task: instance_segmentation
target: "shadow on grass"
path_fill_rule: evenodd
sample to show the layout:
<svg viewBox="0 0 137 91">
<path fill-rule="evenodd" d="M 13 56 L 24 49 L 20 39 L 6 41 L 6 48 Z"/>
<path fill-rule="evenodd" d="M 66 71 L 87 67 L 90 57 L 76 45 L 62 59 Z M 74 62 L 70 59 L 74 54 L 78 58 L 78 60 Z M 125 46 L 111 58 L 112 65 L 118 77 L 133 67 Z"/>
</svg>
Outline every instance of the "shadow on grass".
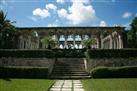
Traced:
<svg viewBox="0 0 137 91">
<path fill-rule="evenodd" d="M 9 81 L 13 81 L 11 79 L 7 78 L 3 78 L 3 80 L 11 82 Z"/>
</svg>

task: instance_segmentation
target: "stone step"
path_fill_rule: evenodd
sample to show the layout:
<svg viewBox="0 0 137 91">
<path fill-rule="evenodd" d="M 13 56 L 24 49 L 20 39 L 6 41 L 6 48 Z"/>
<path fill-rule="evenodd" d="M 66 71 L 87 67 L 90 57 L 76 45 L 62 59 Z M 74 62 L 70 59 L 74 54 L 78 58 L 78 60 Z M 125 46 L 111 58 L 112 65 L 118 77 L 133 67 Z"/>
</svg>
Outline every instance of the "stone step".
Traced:
<svg viewBox="0 0 137 91">
<path fill-rule="evenodd" d="M 71 70 L 67 70 L 63 69 L 62 70 L 58 69 L 51 71 L 54 72 L 82 72 L 86 70 L 77 69 L 73 70 L 75 69 Z"/>
<path fill-rule="evenodd" d="M 68 73 L 74 73 L 81 72 L 85 72 L 85 70 L 78 70 L 68 71 L 64 70 L 62 71 L 58 70 L 54 70 L 53 72 L 52 70 L 52 74 L 54 72 L 60 72 L 65 73 L 63 72 Z"/>
<path fill-rule="evenodd" d="M 77 63 L 67 64 L 60 64 L 56 63 L 56 66 L 81 66 L 85 64 L 77 64 L 79 63 L 75 64 Z"/>
<path fill-rule="evenodd" d="M 57 65 L 56 63 L 55 67 L 84 67 L 84 65 Z"/>
<path fill-rule="evenodd" d="M 90 78 L 89 74 L 85 71 L 85 67 L 84 62 L 83 60 L 78 60 L 72 59 L 70 60 L 66 60 L 68 61 L 62 60 L 60 60 L 56 61 L 51 75 L 50 77 L 52 78 L 59 79 L 79 79 L 86 78 Z"/>
<path fill-rule="evenodd" d="M 88 79 L 92 77 L 88 75 L 89 76 L 52 76 L 49 78 L 54 79 Z"/>
<path fill-rule="evenodd" d="M 83 71 L 79 72 L 75 71 L 77 72 L 65 72 L 67 71 L 63 72 L 62 71 L 60 72 L 55 71 L 55 72 L 52 73 L 55 74 L 59 74 L 57 73 L 66 74 L 88 74 L 88 73 Z"/>
<path fill-rule="evenodd" d="M 51 75 L 62 76 L 88 76 L 90 74 L 62 74 L 58 73 L 60 74 L 53 74 Z"/>
<path fill-rule="evenodd" d="M 84 70 L 84 68 L 56 68 L 55 66 L 55 70 L 62 70 L 60 71 L 65 70 Z"/>
</svg>

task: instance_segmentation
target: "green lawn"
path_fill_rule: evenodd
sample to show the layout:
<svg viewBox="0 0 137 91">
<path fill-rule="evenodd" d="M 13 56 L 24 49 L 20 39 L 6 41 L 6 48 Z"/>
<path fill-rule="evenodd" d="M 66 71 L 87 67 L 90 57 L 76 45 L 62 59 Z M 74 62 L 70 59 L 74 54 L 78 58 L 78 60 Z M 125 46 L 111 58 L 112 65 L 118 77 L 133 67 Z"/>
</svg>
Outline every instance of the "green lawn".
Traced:
<svg viewBox="0 0 137 91">
<path fill-rule="evenodd" d="M 85 91 L 137 91 L 137 79 L 90 79 L 88 80 L 83 80 L 81 81 L 84 86 Z"/>
<path fill-rule="evenodd" d="M 49 87 L 53 84 L 54 81 L 52 80 L 38 79 L 0 79 L 0 91 L 47 91 Z"/>
</svg>

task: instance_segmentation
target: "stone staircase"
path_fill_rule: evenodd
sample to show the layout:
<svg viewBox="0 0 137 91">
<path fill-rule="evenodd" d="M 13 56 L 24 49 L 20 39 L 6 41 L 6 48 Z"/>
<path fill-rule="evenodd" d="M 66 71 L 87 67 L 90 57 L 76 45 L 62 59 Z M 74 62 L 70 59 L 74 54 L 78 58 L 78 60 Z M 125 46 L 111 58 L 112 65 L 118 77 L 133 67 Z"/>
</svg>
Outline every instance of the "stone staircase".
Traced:
<svg viewBox="0 0 137 91">
<path fill-rule="evenodd" d="M 82 59 L 78 58 L 67 58 L 65 59 L 59 59 L 56 61 L 51 75 L 50 78 L 55 79 L 81 79 L 90 78 L 90 74 L 89 76 L 88 72 L 85 71 L 85 68 L 84 59 L 80 58 Z"/>
</svg>

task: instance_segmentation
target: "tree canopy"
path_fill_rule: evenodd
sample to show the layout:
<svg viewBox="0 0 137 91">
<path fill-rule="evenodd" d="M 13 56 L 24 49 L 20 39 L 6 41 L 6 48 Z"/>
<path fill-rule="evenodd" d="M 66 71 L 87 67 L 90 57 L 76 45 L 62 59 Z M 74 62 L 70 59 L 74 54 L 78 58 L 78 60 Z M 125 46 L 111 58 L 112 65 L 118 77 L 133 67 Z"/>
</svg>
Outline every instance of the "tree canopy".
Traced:
<svg viewBox="0 0 137 91">
<path fill-rule="evenodd" d="M 8 19 L 6 19 L 7 15 L 8 14 L 4 13 L 4 11 L 0 10 L 0 48 L 2 49 L 6 49 L 13 48 L 13 44 L 15 31 L 15 26 L 14 28 L 13 22 L 12 22 Z"/>
<path fill-rule="evenodd" d="M 127 36 L 128 47 L 133 48 L 137 48 L 137 17 L 135 17 L 131 23 L 130 26 L 131 26 L 131 30 L 128 31 Z"/>
</svg>

